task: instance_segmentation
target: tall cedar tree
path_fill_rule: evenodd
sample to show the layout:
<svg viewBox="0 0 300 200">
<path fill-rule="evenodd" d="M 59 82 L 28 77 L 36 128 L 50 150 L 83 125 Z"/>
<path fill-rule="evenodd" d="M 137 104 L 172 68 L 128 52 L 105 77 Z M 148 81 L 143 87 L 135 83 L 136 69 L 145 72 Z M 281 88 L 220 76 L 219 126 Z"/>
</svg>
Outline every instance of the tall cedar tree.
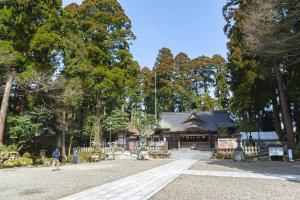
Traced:
<svg viewBox="0 0 300 200">
<path fill-rule="evenodd" d="M 295 85 L 290 85 L 291 79 L 295 83 L 300 79 L 293 76 L 298 70 L 293 65 L 297 63 L 298 58 L 294 57 L 299 34 L 297 27 L 300 23 L 297 19 L 297 7 L 299 11 L 299 2 L 295 1 L 262 1 L 258 0 L 254 1 L 246 1 L 230 0 L 224 7 L 224 14 L 227 24 L 225 27 L 225 31 L 230 40 L 228 46 L 230 51 L 229 56 L 229 62 L 231 67 L 232 81 L 231 85 L 234 96 L 233 99 L 239 105 L 235 108 L 240 114 L 242 110 L 246 110 L 248 121 L 254 121 L 264 115 L 267 110 L 273 109 L 274 120 L 277 131 L 280 135 L 280 124 L 283 122 L 289 147 L 295 149 L 295 141 L 292 120 L 296 122 L 298 117 L 298 102 L 297 98 L 291 98 L 298 95 L 296 91 Z M 277 105 L 281 105 L 281 115 Z M 284 117 L 281 123 L 280 119 L 280 115 Z M 289 114 L 292 110 L 293 115 Z M 279 97 L 280 101 L 276 101 Z"/>
<path fill-rule="evenodd" d="M 1 44 L 5 43 L 6 50 L 2 51 L 3 45 L 1 48 L 1 55 L 6 54 L 8 48 L 12 58 L 5 58 L 6 60 L 1 60 L 0 62 L 3 67 L 7 68 L 7 79 L 1 107 L 0 118 L 0 145 L 3 145 L 3 135 L 6 116 L 9 105 L 9 99 L 16 73 L 27 71 L 38 70 L 44 71 L 47 70 L 52 70 L 56 63 L 56 56 L 59 51 L 60 47 L 61 38 L 58 32 L 61 12 L 61 0 L 55 1 L 48 0 L 42 1 L 30 1 L 30 2 L 23 0 L 18 1 L 4 0 L 0 2 L 0 36 Z M 19 95 L 15 92 L 15 97 Z"/>
</svg>

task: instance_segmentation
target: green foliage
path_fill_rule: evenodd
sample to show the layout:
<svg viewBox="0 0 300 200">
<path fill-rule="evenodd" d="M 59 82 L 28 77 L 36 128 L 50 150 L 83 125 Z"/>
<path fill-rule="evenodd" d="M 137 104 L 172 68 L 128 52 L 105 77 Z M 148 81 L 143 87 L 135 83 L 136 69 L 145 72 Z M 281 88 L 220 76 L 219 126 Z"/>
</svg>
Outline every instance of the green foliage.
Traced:
<svg viewBox="0 0 300 200">
<path fill-rule="evenodd" d="M 246 46 L 244 34 L 245 34 L 245 29 L 244 25 L 247 21 L 249 16 L 246 16 L 247 10 L 250 2 L 229 1 L 224 7 L 224 15 L 227 23 L 224 29 L 229 39 L 228 46 L 229 49 L 228 66 L 231 73 L 231 77 L 230 84 L 233 95 L 229 109 L 237 115 L 242 126 L 246 125 L 256 127 L 255 123 L 261 122 L 263 112 L 270 107 L 270 100 L 275 93 L 273 92 L 276 87 L 274 84 L 273 77 L 271 76 L 270 69 L 266 69 L 266 64 L 261 61 L 258 57 L 256 57 L 249 52 Z M 277 106 L 275 103 L 273 106 Z"/>
<path fill-rule="evenodd" d="M 182 52 L 175 56 L 174 58 L 169 48 L 163 48 L 159 51 L 154 70 L 152 73 L 146 68 L 142 69 L 142 78 L 144 85 L 144 98 L 146 110 L 150 110 L 149 108 L 154 107 L 154 76 L 157 75 L 157 81 L 158 111 L 162 111 L 171 112 L 171 111 L 188 112 L 195 110 L 202 111 L 221 109 L 227 109 L 229 102 L 229 71 L 224 59 L 219 55 L 215 55 L 211 58 L 204 56 L 200 56 L 194 59 L 190 59 L 187 54 Z M 211 95 L 214 91 L 215 97 Z"/>
<path fill-rule="evenodd" d="M 226 153 L 216 152 L 218 153 L 214 153 L 213 156 L 214 157 L 218 159 L 232 160 L 233 158 L 233 154 L 231 153 Z"/>
<path fill-rule="evenodd" d="M 24 59 L 24 57 L 18 52 L 14 50 L 13 43 L 9 41 L 1 40 L 0 41 L 0 66 L 4 66 L 6 68 L 12 66 L 18 66 Z"/>
<path fill-rule="evenodd" d="M 131 22 L 120 5 L 116 0 L 102 1 L 90 0 L 84 2 L 79 6 L 72 4 L 65 8 L 65 24 L 66 40 L 69 45 L 65 52 L 65 59 L 66 71 L 68 75 L 80 77 L 85 87 L 85 90 L 91 92 L 84 95 L 85 100 L 91 99 L 91 93 L 94 102 L 97 101 L 96 110 L 97 116 L 104 113 L 99 104 L 107 104 L 101 99 L 106 98 L 108 101 L 113 100 L 115 104 L 124 105 L 126 95 L 130 96 L 130 100 L 136 92 L 132 86 L 136 85 L 136 78 L 135 73 L 139 71 L 137 63 L 133 61 L 132 57 L 129 51 L 129 42 L 135 38 L 131 30 Z M 109 104 L 107 107 L 111 107 Z"/>
<path fill-rule="evenodd" d="M 102 123 L 101 126 L 102 131 L 107 135 L 111 132 L 113 136 L 115 136 L 119 133 L 122 133 L 127 129 L 129 121 L 129 117 L 128 114 L 119 110 L 116 110 L 112 111 L 111 115 L 105 118 Z"/>
<path fill-rule="evenodd" d="M 99 152 L 80 152 L 79 155 L 79 161 L 82 162 L 92 162 L 92 157 L 96 155 L 97 157 L 98 155 L 100 159 L 102 156 L 103 155 Z"/>
<path fill-rule="evenodd" d="M 18 148 L 22 148 L 25 143 L 33 137 L 35 136 L 35 134 L 39 132 L 41 127 L 41 124 L 34 122 L 31 116 L 27 115 L 21 115 L 19 116 L 9 116 L 7 120 L 7 121 L 9 128 L 9 135 L 11 140 Z"/>
<path fill-rule="evenodd" d="M 161 112 L 174 110 L 174 96 L 173 92 L 174 88 L 172 83 L 174 78 L 173 72 L 174 68 L 174 57 L 170 49 L 166 48 L 159 49 L 159 53 L 156 59 L 155 67 L 155 71 L 157 78 L 156 87 L 157 85 L 158 112 Z"/>
<path fill-rule="evenodd" d="M 22 156 L 23 158 L 27 158 L 32 159 L 32 157 L 30 153 L 29 152 L 25 152 Z"/>
<path fill-rule="evenodd" d="M 229 135 L 227 128 L 224 126 L 222 126 L 218 128 L 218 137 L 228 137 Z"/>
<path fill-rule="evenodd" d="M 157 125 L 157 119 L 155 115 L 151 114 L 147 114 L 141 118 L 141 125 L 144 126 L 149 125 L 147 126 L 156 127 Z"/>
<path fill-rule="evenodd" d="M 156 113 L 155 112 L 155 98 L 155 71 L 150 70 L 148 67 L 145 67 L 140 70 L 141 77 L 140 78 L 142 83 L 142 87 L 141 89 L 143 93 L 142 92 L 142 96 L 144 107 L 145 113 L 152 114 Z"/>
<path fill-rule="evenodd" d="M 84 123 L 83 130 L 84 135 L 89 136 L 89 137 L 95 134 L 96 127 L 99 126 L 100 123 L 98 118 L 96 116 L 92 115 L 87 117 Z"/>
<path fill-rule="evenodd" d="M 0 158 L 1 162 L 0 163 L 8 159 L 9 157 L 10 152 L 15 152 L 17 151 L 17 147 L 14 145 L 7 146 L 3 145 L 1 146 L 0 147 Z"/>
<path fill-rule="evenodd" d="M 53 158 L 49 158 L 45 157 L 43 160 L 41 157 L 34 157 L 33 162 L 34 165 L 46 165 L 50 166 L 52 164 L 53 160 Z"/>
<path fill-rule="evenodd" d="M 15 160 L 13 159 L 9 160 L 6 160 L 3 164 L 4 167 L 14 167 L 25 166 L 32 165 L 33 161 L 31 158 L 25 158 L 21 157 Z"/>
<path fill-rule="evenodd" d="M 17 151 L 17 146 L 13 144 L 8 146 L 2 145 L 0 147 L 0 152 L 8 151 L 7 152 Z"/>
</svg>

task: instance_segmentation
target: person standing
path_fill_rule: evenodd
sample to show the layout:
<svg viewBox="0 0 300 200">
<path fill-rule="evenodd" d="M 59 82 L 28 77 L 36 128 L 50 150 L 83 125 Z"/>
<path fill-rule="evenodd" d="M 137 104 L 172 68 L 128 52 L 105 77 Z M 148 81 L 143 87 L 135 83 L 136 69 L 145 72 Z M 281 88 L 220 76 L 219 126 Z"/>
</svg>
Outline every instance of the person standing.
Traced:
<svg viewBox="0 0 300 200">
<path fill-rule="evenodd" d="M 78 164 L 78 155 L 79 157 L 78 151 L 76 148 L 73 153 L 73 162 L 74 164 Z"/>
<path fill-rule="evenodd" d="M 57 148 L 52 154 L 53 160 L 52 167 L 54 171 L 56 166 L 56 170 L 60 169 L 59 168 L 60 162 L 59 163 L 60 155 L 61 155 L 59 149 Z"/>
</svg>

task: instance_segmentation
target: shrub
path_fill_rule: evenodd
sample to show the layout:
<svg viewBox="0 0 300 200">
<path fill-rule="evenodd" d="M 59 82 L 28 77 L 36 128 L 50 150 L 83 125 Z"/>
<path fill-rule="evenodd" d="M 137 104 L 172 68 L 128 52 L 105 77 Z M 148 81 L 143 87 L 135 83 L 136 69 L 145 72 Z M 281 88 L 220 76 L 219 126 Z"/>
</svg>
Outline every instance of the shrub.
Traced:
<svg viewBox="0 0 300 200">
<path fill-rule="evenodd" d="M 29 115 L 19 115 L 17 116 L 8 116 L 7 119 L 8 129 L 10 140 L 15 144 L 16 144 L 19 149 L 21 149 L 26 142 L 36 134 L 34 133 L 38 133 L 41 127 L 41 124 L 39 123 L 34 122 L 33 117 Z"/>
<path fill-rule="evenodd" d="M 214 158 L 219 159 L 233 159 L 233 154 L 231 153 L 226 153 L 216 152 L 218 153 L 214 153 L 213 156 Z"/>
<path fill-rule="evenodd" d="M 51 165 L 53 160 L 52 158 L 48 158 L 46 157 L 43 159 L 40 157 L 36 158 L 34 160 L 34 165 Z"/>
<path fill-rule="evenodd" d="M 6 151 L 9 152 L 13 151 L 17 151 L 17 147 L 15 145 L 11 145 L 7 146 L 1 145 L 0 148 L 0 152 Z"/>
<path fill-rule="evenodd" d="M 166 153 L 161 151 L 149 151 L 149 155 L 151 158 L 158 159 L 167 159 L 169 158 L 171 154 L 170 152 Z"/>
<path fill-rule="evenodd" d="M 99 156 L 100 159 L 102 154 L 99 152 L 80 152 L 79 155 L 79 161 L 82 162 L 92 162 L 92 156 L 96 155 Z"/>
<path fill-rule="evenodd" d="M 4 167 L 13 167 L 20 166 L 18 160 L 6 160 L 3 164 Z"/>
<path fill-rule="evenodd" d="M 4 162 L 4 161 L 9 159 L 10 154 L 13 153 L 17 155 L 18 157 L 19 155 L 18 151 L 17 153 L 17 147 L 15 145 L 11 145 L 9 146 L 0 146 L 0 163 Z"/>
<path fill-rule="evenodd" d="M 69 163 L 73 161 L 73 157 L 71 156 L 70 156 L 66 158 L 63 157 L 62 159 L 62 163 Z"/>
<path fill-rule="evenodd" d="M 10 167 L 25 166 L 31 165 L 33 163 L 32 159 L 28 158 L 22 158 L 22 157 L 18 159 L 14 159 L 6 160 L 3 164 L 4 167 Z"/>
<path fill-rule="evenodd" d="M 22 157 L 18 159 L 18 161 L 20 165 L 21 166 L 25 166 L 32 165 L 33 161 L 31 158 L 24 158 Z"/>
<path fill-rule="evenodd" d="M 1 164 L 3 160 L 4 161 L 8 159 L 9 157 L 9 152 L 7 151 L 1 151 L 0 154 L 0 160 L 1 160 L 0 162 Z"/>
<path fill-rule="evenodd" d="M 32 159 L 32 157 L 30 153 L 29 152 L 25 152 L 22 156 L 23 158 L 27 158 Z"/>
</svg>

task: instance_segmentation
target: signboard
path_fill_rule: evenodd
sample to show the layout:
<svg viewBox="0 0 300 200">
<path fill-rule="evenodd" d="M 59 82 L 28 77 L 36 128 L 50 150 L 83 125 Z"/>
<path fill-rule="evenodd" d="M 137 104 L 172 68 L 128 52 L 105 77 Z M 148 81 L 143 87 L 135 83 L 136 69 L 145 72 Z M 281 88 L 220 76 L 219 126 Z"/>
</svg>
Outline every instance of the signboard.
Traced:
<svg viewBox="0 0 300 200">
<path fill-rule="evenodd" d="M 236 138 L 218 138 L 218 149 L 233 149 L 237 148 L 237 143 Z"/>
<path fill-rule="evenodd" d="M 284 154 L 283 147 L 269 147 L 269 156 L 284 156 Z"/>
</svg>

